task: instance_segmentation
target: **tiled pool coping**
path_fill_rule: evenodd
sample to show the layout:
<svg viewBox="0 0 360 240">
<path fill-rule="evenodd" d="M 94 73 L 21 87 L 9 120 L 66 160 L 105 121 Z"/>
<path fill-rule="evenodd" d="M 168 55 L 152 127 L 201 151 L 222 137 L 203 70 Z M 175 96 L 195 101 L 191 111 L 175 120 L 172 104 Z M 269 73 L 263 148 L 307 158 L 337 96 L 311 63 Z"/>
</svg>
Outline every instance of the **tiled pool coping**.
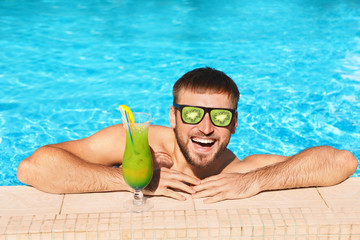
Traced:
<svg viewBox="0 0 360 240">
<path fill-rule="evenodd" d="M 143 214 L 129 213 L 122 207 L 122 200 L 130 198 L 132 193 L 122 192 L 92 193 L 82 194 L 48 194 L 27 186 L 10 186 L 0 187 L 0 240 L 25 239 L 195 239 L 323 239 L 360 239 L 360 178 L 350 178 L 337 186 L 263 192 L 251 198 L 238 200 L 228 200 L 213 204 L 204 204 L 201 199 L 194 200 L 189 197 L 187 201 L 182 202 L 162 197 L 149 198 L 155 205 L 152 211 Z"/>
</svg>

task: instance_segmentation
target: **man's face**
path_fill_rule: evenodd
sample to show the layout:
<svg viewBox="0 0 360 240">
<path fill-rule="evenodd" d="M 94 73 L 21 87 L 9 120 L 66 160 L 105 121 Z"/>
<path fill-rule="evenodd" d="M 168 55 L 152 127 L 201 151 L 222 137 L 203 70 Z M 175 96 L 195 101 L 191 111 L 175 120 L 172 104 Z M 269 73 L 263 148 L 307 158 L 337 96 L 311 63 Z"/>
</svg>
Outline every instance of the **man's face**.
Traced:
<svg viewBox="0 0 360 240">
<path fill-rule="evenodd" d="M 204 168 L 211 165 L 226 148 L 230 140 L 231 133 L 234 133 L 237 125 L 237 117 L 235 117 L 232 123 L 227 127 L 217 127 L 213 125 L 210 119 L 209 113 L 206 113 L 201 122 L 195 125 L 186 124 L 182 122 L 181 117 L 180 110 L 171 107 L 170 118 L 171 127 L 174 129 L 177 141 L 181 151 L 188 162 L 195 167 Z M 182 105 L 189 105 L 213 108 L 224 108 L 235 109 L 232 102 L 227 94 L 222 94 L 196 93 L 189 91 L 181 90 L 177 104 Z"/>
</svg>

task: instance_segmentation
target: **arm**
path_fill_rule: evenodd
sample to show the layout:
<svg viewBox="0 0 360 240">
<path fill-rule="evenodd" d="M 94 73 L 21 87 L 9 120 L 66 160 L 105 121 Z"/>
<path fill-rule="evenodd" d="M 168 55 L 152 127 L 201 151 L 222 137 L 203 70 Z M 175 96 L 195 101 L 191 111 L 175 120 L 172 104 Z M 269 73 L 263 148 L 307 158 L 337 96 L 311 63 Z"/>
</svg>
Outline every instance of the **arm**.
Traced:
<svg viewBox="0 0 360 240">
<path fill-rule="evenodd" d="M 240 173 L 241 169 L 234 169 L 234 173 L 223 173 L 203 180 L 199 186 L 194 187 L 197 192 L 194 197 L 209 197 L 205 202 L 214 202 L 226 199 L 244 198 L 252 196 L 262 191 L 315 186 L 328 186 L 336 184 L 344 180 L 353 174 L 358 166 L 358 162 L 352 153 L 344 150 L 339 150 L 326 146 L 321 146 L 308 149 L 296 155 L 289 157 L 270 155 L 267 157 L 263 155 L 256 156 L 251 156 L 243 161 L 252 161 L 254 170 L 244 173 Z M 238 164 L 239 168 L 242 165 Z"/>
<path fill-rule="evenodd" d="M 113 168 L 114 165 L 121 164 L 125 146 L 125 131 L 122 125 L 115 125 L 104 129 L 87 138 L 79 140 L 44 146 L 35 151 L 32 155 L 21 162 L 18 168 L 17 176 L 20 181 L 33 186 L 45 192 L 58 193 L 75 193 L 90 192 L 113 191 L 122 190 L 131 191 L 131 189 L 126 183 L 122 175 L 121 168 Z M 145 191 L 146 194 L 153 195 L 162 195 L 185 201 L 184 196 L 173 190 L 175 189 L 192 194 L 193 190 L 188 184 L 197 185 L 199 180 L 175 170 L 170 169 L 173 163 L 169 155 L 161 151 L 161 148 L 155 147 L 155 151 L 153 151 L 154 169 L 154 174 L 152 182 Z M 164 127 L 152 126 L 149 136 L 150 140 L 150 145 L 159 146 L 158 142 L 163 141 L 156 138 L 164 137 Z"/>
<path fill-rule="evenodd" d="M 289 157 L 284 161 L 268 166 L 262 168 L 248 174 L 259 178 L 258 184 L 259 184 L 260 191 L 293 188 L 317 186 L 329 186 L 337 184 L 343 181 L 350 176 L 357 170 L 358 162 L 354 155 L 348 151 L 344 150 L 340 150 L 327 146 L 321 146 L 308 149 L 296 155 Z"/>
<path fill-rule="evenodd" d="M 112 167 L 113 165 L 121 163 L 125 145 L 123 134 L 125 134 L 122 125 L 115 125 L 104 129 L 93 135 L 87 138 L 79 140 L 44 146 L 35 151 L 31 156 L 23 160 L 19 166 L 17 176 L 20 181 L 24 183 L 29 184 L 43 191 L 54 193 L 96 192 L 100 191 L 121 190 L 130 190 L 122 177 L 121 169 Z"/>
</svg>

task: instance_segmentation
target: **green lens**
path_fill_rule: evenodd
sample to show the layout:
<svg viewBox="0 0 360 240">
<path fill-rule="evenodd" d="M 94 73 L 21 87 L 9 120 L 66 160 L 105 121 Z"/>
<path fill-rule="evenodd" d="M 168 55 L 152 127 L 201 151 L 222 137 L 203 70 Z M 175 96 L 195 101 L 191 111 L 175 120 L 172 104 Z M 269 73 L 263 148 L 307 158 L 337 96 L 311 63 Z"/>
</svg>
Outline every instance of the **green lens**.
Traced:
<svg viewBox="0 0 360 240">
<path fill-rule="evenodd" d="M 219 126 L 228 126 L 231 122 L 232 118 L 232 114 L 230 111 L 221 109 L 215 109 L 210 112 L 211 119 L 214 124 L 214 125 Z"/>
<path fill-rule="evenodd" d="M 204 110 L 200 108 L 194 107 L 184 107 L 182 111 L 182 118 L 185 123 L 194 124 L 196 124 L 200 122 L 204 114 Z"/>
</svg>

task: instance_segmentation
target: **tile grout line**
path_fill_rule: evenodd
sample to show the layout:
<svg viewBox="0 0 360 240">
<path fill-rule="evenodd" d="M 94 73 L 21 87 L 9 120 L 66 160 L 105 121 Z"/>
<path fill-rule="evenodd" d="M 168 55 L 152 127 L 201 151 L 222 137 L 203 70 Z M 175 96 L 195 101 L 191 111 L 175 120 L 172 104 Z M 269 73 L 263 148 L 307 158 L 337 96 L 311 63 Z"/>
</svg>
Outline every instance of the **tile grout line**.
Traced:
<svg viewBox="0 0 360 240">
<path fill-rule="evenodd" d="M 264 221 L 262 217 L 262 215 L 259 209 L 260 208 L 257 208 L 257 212 L 256 213 L 258 214 L 262 224 L 263 230 L 262 228 L 263 232 L 263 235 L 262 233 L 263 238 L 262 239 L 264 240 L 265 234 L 265 226 Z"/>
<path fill-rule="evenodd" d="M 63 196 L 59 211 L 59 213 L 57 214 L 61 215 L 62 213 L 64 203 L 65 197 L 66 194 L 62 194 Z"/>
<path fill-rule="evenodd" d="M 276 230 L 276 224 L 274 219 L 273 214 L 271 211 L 271 209 L 268 209 L 268 211 L 270 215 L 273 225 L 272 228 L 273 226 L 273 239 L 276 239 L 276 233 L 275 228 Z"/>
<path fill-rule="evenodd" d="M 192 206 L 193 204 L 193 210 L 195 215 L 197 227 L 197 239 L 199 240 L 199 232 L 200 232 L 199 230 L 199 226 L 197 212 L 195 201 L 191 196 Z M 186 232 L 188 235 L 188 228 L 186 225 Z"/>
<path fill-rule="evenodd" d="M 199 240 L 199 236 L 200 232 L 199 227 L 199 223 L 197 213 L 197 212 L 194 208 L 195 219 L 196 219 L 197 233 L 197 240 Z"/>
<path fill-rule="evenodd" d="M 212 238 L 211 237 L 211 234 L 209 222 L 208 212 L 209 211 L 205 210 L 204 211 L 206 215 L 206 219 L 208 228 L 207 227 L 208 231 L 208 239 Z"/>
<path fill-rule="evenodd" d="M 310 235 L 309 230 L 309 225 L 308 221 L 303 212 L 303 208 L 300 208 L 300 212 L 306 224 L 306 231 L 305 235 L 308 237 Z"/>
<path fill-rule="evenodd" d="M 317 191 L 320 197 L 323 201 L 327 208 L 330 208 L 326 201 L 319 190 L 317 186 L 316 188 L 316 192 Z"/>
<path fill-rule="evenodd" d="M 218 236 L 220 239 L 221 233 L 221 222 L 219 216 L 219 211 L 217 208 L 216 212 L 218 223 L 218 227 L 219 231 Z"/>
<path fill-rule="evenodd" d="M 11 223 L 12 216 L 10 216 L 7 221 L 7 224 L 4 230 L 4 235 L 6 240 L 7 238 L 7 233 L 9 225 L 10 221 Z"/>
<path fill-rule="evenodd" d="M 232 237 L 233 232 L 233 228 L 230 216 L 229 215 L 229 209 L 226 209 L 228 220 L 230 224 L 230 239 L 234 239 Z"/>
</svg>

